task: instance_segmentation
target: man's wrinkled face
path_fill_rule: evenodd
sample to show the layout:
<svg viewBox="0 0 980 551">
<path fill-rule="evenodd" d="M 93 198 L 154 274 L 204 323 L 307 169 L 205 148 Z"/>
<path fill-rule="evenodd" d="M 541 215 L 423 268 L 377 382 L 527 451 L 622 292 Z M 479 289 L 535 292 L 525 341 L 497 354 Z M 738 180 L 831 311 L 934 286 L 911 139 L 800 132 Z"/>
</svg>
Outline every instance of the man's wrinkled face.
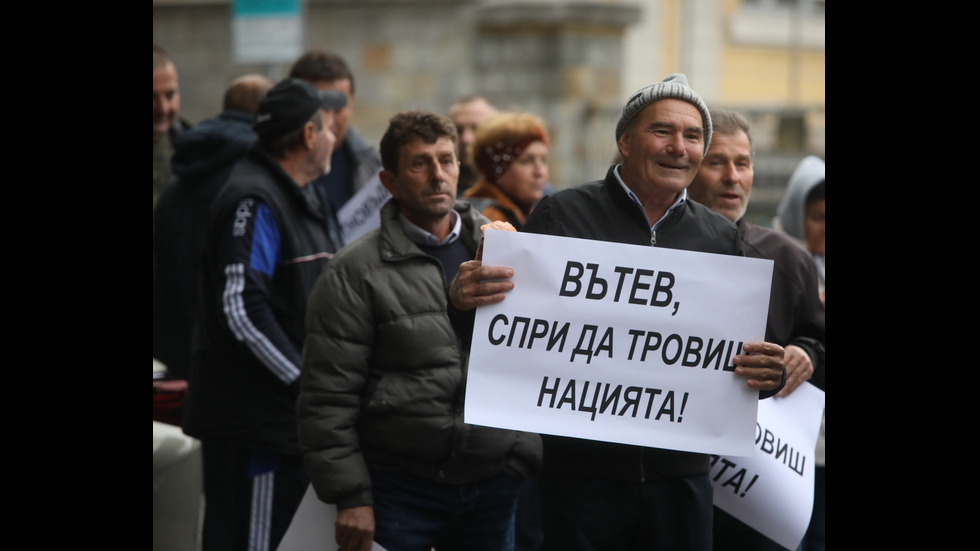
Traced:
<svg viewBox="0 0 980 551">
<path fill-rule="evenodd" d="M 722 214 L 735 223 L 745 214 L 753 182 L 754 172 L 751 156 L 751 147 L 748 136 L 743 131 L 739 130 L 733 135 L 714 133 L 710 149 L 701 164 L 695 179 L 688 188 L 689 197 Z"/>
<path fill-rule="evenodd" d="M 629 125 L 618 140 L 619 151 L 623 158 L 623 177 L 627 185 L 655 188 L 662 191 L 678 193 L 688 186 L 696 174 L 704 153 L 704 129 L 700 111 L 693 105 L 685 101 L 671 98 L 656 101 L 643 109 Z"/>
<path fill-rule="evenodd" d="M 402 214 L 415 223 L 423 227 L 430 222 L 440 220 L 451 211 L 455 202 L 459 169 L 456 153 L 456 146 L 450 138 L 440 137 L 433 143 L 427 143 L 419 138 L 400 147 L 397 174 L 382 170 L 381 179 L 386 188 L 399 203 Z"/>
<path fill-rule="evenodd" d="M 176 69 L 171 62 L 153 71 L 153 130 L 154 138 L 167 132 L 178 116 L 180 105 L 180 99 Z"/>
</svg>

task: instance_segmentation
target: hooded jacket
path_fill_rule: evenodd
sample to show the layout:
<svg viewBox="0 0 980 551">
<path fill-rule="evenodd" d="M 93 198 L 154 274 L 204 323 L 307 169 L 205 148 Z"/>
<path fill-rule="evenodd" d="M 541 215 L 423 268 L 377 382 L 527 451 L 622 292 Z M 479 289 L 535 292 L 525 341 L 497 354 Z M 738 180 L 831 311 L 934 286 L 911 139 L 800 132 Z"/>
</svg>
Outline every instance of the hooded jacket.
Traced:
<svg viewBox="0 0 980 551">
<path fill-rule="evenodd" d="M 825 179 L 825 161 L 813 155 L 803 158 L 790 177 L 786 193 L 777 208 L 777 216 L 774 225 L 792 237 L 800 241 L 805 242 L 804 218 L 806 197 L 812 188 Z"/>
<path fill-rule="evenodd" d="M 367 464 L 449 484 L 460 484 L 481 480 L 507 470 L 524 477 L 537 473 L 542 455 L 539 435 L 463 423 L 467 355 L 448 320 L 445 276 L 440 261 L 425 253 L 407 237 L 400 223 L 397 200 L 391 199 L 381 208 L 381 225 L 339 251 L 323 272 L 310 295 L 297 414 L 300 443 L 311 482 L 319 498 L 342 509 L 373 504 Z M 461 239 L 472 256 L 481 238 L 480 226 L 489 221 L 461 200 L 454 206 L 462 221 Z"/>
<path fill-rule="evenodd" d="M 825 179 L 825 161 L 813 155 L 803 158 L 789 179 L 787 190 L 777 209 L 777 215 L 773 223 L 774 228 L 784 232 L 805 245 L 806 241 L 805 228 L 805 213 L 807 196 L 814 187 Z M 824 258 L 814 254 L 821 285 L 825 282 Z"/>
<path fill-rule="evenodd" d="M 153 297 L 153 356 L 166 365 L 168 372 L 176 379 L 188 379 L 200 260 L 209 209 L 216 195 L 227 180 L 234 163 L 241 159 L 257 136 L 252 128 L 252 115 L 238 111 L 226 110 L 214 118 L 208 119 L 183 134 L 177 142 L 172 164 L 175 177 L 161 193 L 154 215 L 153 249 L 154 259 Z"/>
<path fill-rule="evenodd" d="M 803 158 L 789 179 L 787 190 L 777 209 L 777 215 L 774 221 L 773 227 L 784 232 L 806 246 L 805 223 L 806 197 L 815 186 L 825 179 L 825 161 L 813 155 Z M 825 413 L 820 429 L 816 446 L 815 461 L 818 466 L 825 466 Z M 826 369 L 823 361 L 819 366 L 814 361 L 814 373 L 810 382 L 825 391 L 826 385 Z M 825 269 L 824 258 L 813 255 L 821 285 L 825 284 Z"/>
</svg>

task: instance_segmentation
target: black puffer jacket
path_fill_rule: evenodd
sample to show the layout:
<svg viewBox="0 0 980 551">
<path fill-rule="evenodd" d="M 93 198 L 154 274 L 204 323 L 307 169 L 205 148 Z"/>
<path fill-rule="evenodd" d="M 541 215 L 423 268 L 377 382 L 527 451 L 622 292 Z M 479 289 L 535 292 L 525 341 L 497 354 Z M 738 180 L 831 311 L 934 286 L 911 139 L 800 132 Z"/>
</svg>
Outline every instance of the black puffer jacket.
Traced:
<svg viewBox="0 0 980 551">
<path fill-rule="evenodd" d="M 324 270 L 310 296 L 297 411 L 300 443 L 312 484 L 320 499 L 344 509 L 373 503 L 366 463 L 400 470 L 435 481 L 458 484 L 480 480 L 508 469 L 523 477 L 537 472 L 542 455 L 539 435 L 465 424 L 463 418 L 466 355 L 447 317 L 446 288 L 442 265 L 407 238 L 399 222 L 397 201 L 390 199 L 381 209 L 381 226 L 339 251 Z M 463 220 L 461 238 L 472 255 L 480 241 L 480 225 L 489 221 L 461 200 L 455 207 Z"/>
</svg>

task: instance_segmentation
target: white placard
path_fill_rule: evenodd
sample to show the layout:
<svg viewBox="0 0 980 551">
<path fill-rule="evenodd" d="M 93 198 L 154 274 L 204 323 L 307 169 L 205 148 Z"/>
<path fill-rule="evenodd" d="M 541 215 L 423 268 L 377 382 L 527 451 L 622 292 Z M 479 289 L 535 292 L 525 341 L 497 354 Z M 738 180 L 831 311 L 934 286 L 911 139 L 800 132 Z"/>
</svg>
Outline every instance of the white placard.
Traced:
<svg viewBox="0 0 980 551">
<path fill-rule="evenodd" d="M 376 174 L 338 210 L 338 219 L 341 229 L 343 245 L 349 244 L 367 232 L 380 226 L 380 216 L 379 211 L 381 206 L 392 196 L 382 184 L 378 175 Z"/>
<path fill-rule="evenodd" d="M 759 392 L 748 387 L 744 378 L 734 374 L 731 360 L 745 342 L 764 340 L 773 262 L 769 260 L 494 230 L 486 232 L 483 264 L 513 267 L 515 287 L 503 302 L 477 309 L 466 390 L 464 420 L 471 424 L 629 444 L 735 456 L 752 454 Z"/>
<path fill-rule="evenodd" d="M 786 398 L 773 397 L 759 402 L 754 454 L 748 457 L 713 456 L 711 474 L 714 485 L 714 504 L 741 521 L 790 550 L 797 548 L 807 529 L 812 513 L 814 485 L 814 452 L 825 402 L 825 392 L 810 384 L 803 384 Z"/>
</svg>

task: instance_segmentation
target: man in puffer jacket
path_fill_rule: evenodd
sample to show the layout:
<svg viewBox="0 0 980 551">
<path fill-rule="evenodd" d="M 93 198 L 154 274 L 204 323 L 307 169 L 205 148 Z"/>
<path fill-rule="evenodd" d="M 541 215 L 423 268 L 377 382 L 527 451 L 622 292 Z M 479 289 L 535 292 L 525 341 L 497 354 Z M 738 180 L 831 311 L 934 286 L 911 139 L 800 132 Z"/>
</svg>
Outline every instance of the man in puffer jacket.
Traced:
<svg viewBox="0 0 980 551">
<path fill-rule="evenodd" d="M 297 412 L 300 444 L 313 487 L 321 501 L 337 505 L 336 541 L 344 551 L 369 551 L 373 540 L 389 551 L 450 546 L 455 549 L 498 551 L 512 549 L 514 513 L 521 481 L 538 471 L 542 457 L 539 435 L 466 424 L 462 421 L 467 357 L 448 319 L 446 289 L 460 263 L 473 258 L 481 237 L 480 226 L 490 222 L 464 202 L 455 202 L 458 170 L 456 126 L 445 116 L 430 112 L 410 111 L 394 116 L 381 142 L 382 182 L 393 197 L 381 209 L 381 226 L 339 251 L 325 268 L 310 295 Z"/>
</svg>

